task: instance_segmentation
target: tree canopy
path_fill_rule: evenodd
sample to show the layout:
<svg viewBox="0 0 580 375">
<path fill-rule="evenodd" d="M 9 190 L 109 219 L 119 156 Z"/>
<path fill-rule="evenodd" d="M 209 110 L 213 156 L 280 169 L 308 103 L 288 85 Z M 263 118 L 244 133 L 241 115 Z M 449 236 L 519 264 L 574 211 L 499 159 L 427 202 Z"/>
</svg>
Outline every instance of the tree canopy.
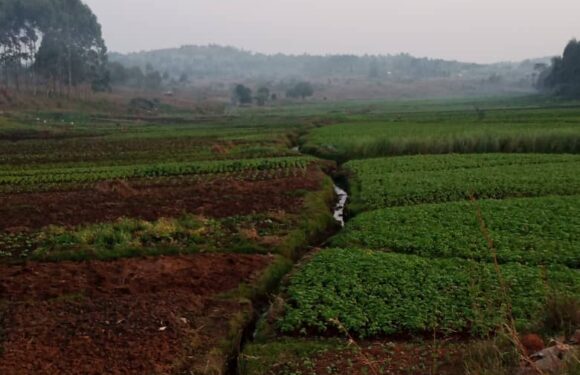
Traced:
<svg viewBox="0 0 580 375">
<path fill-rule="evenodd" d="M 314 94 L 314 90 L 312 84 L 308 82 L 299 82 L 291 88 L 286 92 L 287 97 L 292 98 L 302 98 L 303 100 L 307 97 L 309 97 L 313 95 Z"/>
<path fill-rule="evenodd" d="M 84 83 L 90 84 L 94 90 L 108 90 L 109 80 L 107 66 L 107 51 L 101 32 L 101 27 L 91 9 L 80 0 L 0 0 L 0 65 L 3 75 L 3 83 L 8 86 L 12 85 L 19 89 L 23 85 L 36 86 L 42 84 L 52 91 L 62 91 L 65 87 L 69 93 L 72 88 Z"/>
<path fill-rule="evenodd" d="M 235 98 L 238 103 L 243 105 L 246 104 L 251 104 L 253 100 L 252 95 L 252 90 L 249 88 L 241 84 L 237 84 L 234 90 L 234 94 Z"/>
<path fill-rule="evenodd" d="M 580 97 L 580 41 L 573 40 L 568 43 L 565 49 L 562 57 L 557 57 L 553 59 L 551 67 L 544 71 L 540 76 L 538 84 L 541 89 L 549 91 L 561 96 L 572 97 Z"/>
</svg>

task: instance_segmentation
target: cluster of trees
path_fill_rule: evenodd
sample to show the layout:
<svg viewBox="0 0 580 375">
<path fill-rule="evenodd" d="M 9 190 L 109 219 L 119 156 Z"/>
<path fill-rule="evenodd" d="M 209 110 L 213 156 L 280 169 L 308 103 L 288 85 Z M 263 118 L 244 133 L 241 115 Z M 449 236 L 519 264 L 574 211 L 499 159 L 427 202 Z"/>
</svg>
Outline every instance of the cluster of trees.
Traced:
<svg viewBox="0 0 580 375">
<path fill-rule="evenodd" d="M 107 66 L 107 49 L 101 33 L 101 27 L 92 11 L 80 0 L 0 0 L 0 82 L 6 87 L 18 89 L 31 89 L 36 92 L 42 87 L 47 93 L 70 94 L 73 89 L 81 85 L 90 85 L 94 91 L 109 90 L 110 78 Z"/>
<path fill-rule="evenodd" d="M 539 67 L 542 71 L 539 76 L 538 87 L 542 90 L 557 94 L 562 96 L 569 97 L 580 98 L 580 41 L 573 40 L 568 43 L 565 49 L 562 57 L 553 58 L 551 67 Z"/>
<path fill-rule="evenodd" d="M 286 92 L 286 96 L 290 98 L 298 98 L 305 99 L 314 95 L 314 90 L 312 84 L 308 82 L 300 82 L 289 88 Z"/>
<path fill-rule="evenodd" d="M 260 87 L 257 91 L 254 97 L 252 89 L 241 84 L 235 86 L 233 93 L 234 100 L 241 105 L 247 105 L 255 102 L 257 105 L 262 106 L 271 101 L 276 101 L 278 97 L 277 93 L 271 93 L 270 89 L 266 87 Z M 300 98 L 303 100 L 314 95 L 314 89 L 311 83 L 307 82 L 299 82 L 292 85 L 286 91 L 286 97 L 289 98 L 296 99 Z"/>
<path fill-rule="evenodd" d="M 181 75 L 178 81 L 172 78 L 167 72 L 163 74 L 156 70 L 148 63 L 143 70 L 138 66 L 127 67 L 117 62 L 110 62 L 107 68 L 109 72 L 111 86 L 120 86 L 144 90 L 157 90 L 161 88 L 165 85 L 169 85 L 174 86 L 179 85 L 183 85 L 189 82 L 187 75 Z"/>
<path fill-rule="evenodd" d="M 253 90 L 241 84 L 238 84 L 234 89 L 234 98 L 237 103 L 241 105 L 246 105 L 251 104 L 255 101 L 260 107 L 266 104 L 270 101 L 274 101 L 277 100 L 277 94 L 273 93 L 271 95 L 270 89 L 266 87 L 260 87 L 257 91 L 256 95 L 253 97 Z"/>
</svg>

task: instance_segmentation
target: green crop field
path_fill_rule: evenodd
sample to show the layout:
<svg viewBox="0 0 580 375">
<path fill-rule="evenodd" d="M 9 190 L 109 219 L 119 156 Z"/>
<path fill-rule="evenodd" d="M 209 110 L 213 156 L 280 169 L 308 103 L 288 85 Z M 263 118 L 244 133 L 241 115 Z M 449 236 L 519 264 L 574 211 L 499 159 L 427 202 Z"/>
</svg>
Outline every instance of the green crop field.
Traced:
<svg viewBox="0 0 580 375">
<path fill-rule="evenodd" d="M 346 227 L 328 241 L 329 248 L 319 250 L 293 273 L 282 291 L 283 303 L 274 305 L 276 340 L 268 339 L 250 347 L 248 351 L 271 344 L 284 343 L 285 337 L 304 336 L 307 343 L 333 343 L 319 337 L 341 337 L 348 333 L 356 342 L 377 343 L 410 336 L 424 345 L 423 337 L 444 337 L 452 343 L 455 337 L 470 338 L 470 342 L 511 332 L 551 332 L 572 329 L 574 318 L 563 317 L 569 313 L 573 315 L 580 297 L 580 215 L 580 133 L 578 108 L 509 108 L 509 100 L 502 109 L 498 103 L 478 118 L 476 111 L 465 105 L 416 108 L 369 106 L 367 111 L 351 110 L 341 122 L 316 128 L 303 137 L 301 151 L 344 162 L 338 176 L 350 192 Z M 331 349 L 317 365 L 339 355 Z M 267 360 L 275 363 L 275 354 L 264 350 Z M 277 373 L 274 363 L 267 374 Z M 253 365 L 260 360 L 248 359 Z"/>
<path fill-rule="evenodd" d="M 280 169 L 288 170 L 307 167 L 314 159 L 309 157 L 283 157 L 281 158 L 268 158 L 244 160 L 184 162 L 178 163 L 154 164 L 102 167 L 45 168 L 37 169 L 13 170 L 0 173 L 0 186 L 37 186 L 41 184 L 84 183 L 104 180 L 146 178 L 199 175 L 222 173 L 232 173 L 246 171 L 268 171 Z"/>
<path fill-rule="evenodd" d="M 322 332 L 336 330 L 338 324 L 352 333 L 362 336 L 373 336 L 389 334 L 433 332 L 461 333 L 484 334 L 501 327 L 506 317 L 501 313 L 507 308 L 498 277 L 493 265 L 458 259 L 433 259 L 349 248 L 323 250 L 317 254 L 293 276 L 286 292 L 287 298 L 284 315 L 277 324 L 283 332 Z M 580 297 L 580 272 L 563 267 L 551 266 L 542 269 L 513 264 L 501 266 L 501 271 L 508 288 L 508 297 L 514 318 L 521 329 L 536 329 L 541 323 L 545 300 L 549 294 L 557 292 Z"/>
<path fill-rule="evenodd" d="M 484 200 L 476 202 L 458 202 L 438 204 L 427 204 L 405 207 L 395 207 L 362 213 L 351 220 L 344 231 L 338 234 L 331 242 L 332 246 L 345 248 L 356 247 L 418 255 L 430 258 L 444 257 L 449 258 L 455 257 L 492 262 L 494 255 L 482 234 L 478 214 L 479 210 L 494 242 L 497 258 L 501 263 L 514 262 L 531 265 L 552 264 L 562 264 L 574 268 L 580 268 L 580 252 L 578 246 L 580 242 L 580 196 L 566 196 L 499 200 Z"/>
<path fill-rule="evenodd" d="M 389 115 L 378 116 L 374 119 L 370 116 L 362 116 L 357 120 L 314 130 L 306 139 L 304 150 L 323 156 L 343 160 L 393 155 L 508 152 L 563 153 L 580 153 L 580 110 L 567 108 L 557 109 L 521 108 L 517 110 L 511 109 L 492 109 L 479 116 L 475 110 L 422 112 L 415 113 L 393 112 Z"/>
<path fill-rule="evenodd" d="M 215 125 L 194 123 L 174 124 L 138 123 L 126 120 L 112 121 L 102 123 L 88 120 L 68 123 L 51 120 L 48 115 L 49 123 L 37 122 L 33 119 L 5 120 L 0 122 L 0 164 L 5 168 L 23 168 L 42 165 L 81 166 L 124 165 L 136 163 L 214 160 L 219 159 L 235 159 L 283 156 L 296 155 L 289 149 L 290 135 L 301 128 L 301 124 L 292 124 L 284 127 L 276 125 L 275 119 L 270 127 L 253 124 L 244 127 L 232 121 L 222 121 Z"/>
<path fill-rule="evenodd" d="M 524 197 L 550 195 L 568 195 L 580 193 L 580 156 L 573 155 L 540 155 L 522 156 L 515 154 L 505 155 L 501 154 L 487 155 L 472 154 L 474 155 L 450 155 L 416 156 L 351 161 L 344 166 L 354 175 L 350 184 L 353 194 L 353 203 L 351 207 L 355 211 L 385 207 L 464 200 L 472 198 L 484 199 L 489 198 L 495 199 L 513 197 Z"/>
</svg>

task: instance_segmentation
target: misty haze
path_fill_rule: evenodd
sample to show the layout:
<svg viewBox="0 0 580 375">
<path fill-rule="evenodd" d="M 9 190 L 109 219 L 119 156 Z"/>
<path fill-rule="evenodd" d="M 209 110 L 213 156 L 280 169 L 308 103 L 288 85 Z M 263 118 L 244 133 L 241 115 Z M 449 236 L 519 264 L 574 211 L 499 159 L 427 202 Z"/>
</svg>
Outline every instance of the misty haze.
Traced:
<svg viewBox="0 0 580 375">
<path fill-rule="evenodd" d="M 580 40 L 580 1 L 472 0 L 343 1 L 319 0 L 0 0 L 0 375 L 194 374 L 201 375 L 580 375 Z"/>
</svg>

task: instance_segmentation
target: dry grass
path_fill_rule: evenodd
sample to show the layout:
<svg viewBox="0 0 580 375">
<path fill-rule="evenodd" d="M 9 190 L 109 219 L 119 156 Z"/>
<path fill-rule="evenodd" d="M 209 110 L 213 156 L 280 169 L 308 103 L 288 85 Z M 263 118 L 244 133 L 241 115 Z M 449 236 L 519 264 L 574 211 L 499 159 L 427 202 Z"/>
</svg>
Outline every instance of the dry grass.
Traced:
<svg viewBox="0 0 580 375">
<path fill-rule="evenodd" d="M 547 332 L 560 334 L 563 333 L 568 339 L 580 326 L 580 301 L 574 296 L 554 294 L 548 300 L 546 306 L 544 322 L 544 328 Z"/>
</svg>

